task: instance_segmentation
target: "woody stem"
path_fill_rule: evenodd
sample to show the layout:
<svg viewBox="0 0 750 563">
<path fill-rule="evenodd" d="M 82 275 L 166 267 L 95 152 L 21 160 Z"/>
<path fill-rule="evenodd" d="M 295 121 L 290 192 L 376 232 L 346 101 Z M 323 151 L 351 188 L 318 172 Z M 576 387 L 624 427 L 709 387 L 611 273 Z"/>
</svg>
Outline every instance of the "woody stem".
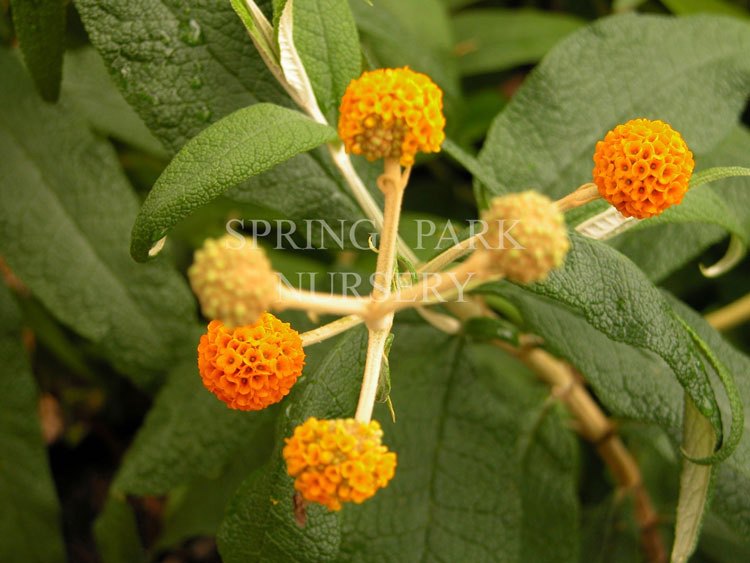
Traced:
<svg viewBox="0 0 750 563">
<path fill-rule="evenodd" d="M 398 160 L 386 158 L 383 173 L 378 180 L 378 186 L 385 195 L 384 220 L 380 238 L 374 286 L 370 298 L 371 302 L 377 303 L 389 297 L 393 283 L 396 263 L 396 246 L 398 238 L 398 228 L 403 197 L 410 170 L 408 169 L 402 174 Z M 368 318 L 368 346 L 364 374 L 355 418 L 359 421 L 368 423 L 371 419 L 381 371 L 385 346 L 393 323 L 393 313 L 387 313 L 381 316 Z"/>
</svg>

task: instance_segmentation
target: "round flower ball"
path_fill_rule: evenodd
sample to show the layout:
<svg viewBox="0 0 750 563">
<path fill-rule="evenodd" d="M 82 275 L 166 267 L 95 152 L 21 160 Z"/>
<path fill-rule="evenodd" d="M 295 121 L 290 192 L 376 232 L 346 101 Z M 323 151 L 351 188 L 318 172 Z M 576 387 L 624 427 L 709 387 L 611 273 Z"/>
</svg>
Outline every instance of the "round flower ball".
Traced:
<svg viewBox="0 0 750 563">
<path fill-rule="evenodd" d="M 619 210 L 624 216 L 642 219 L 660 214 L 670 206 L 681 202 L 687 190 L 694 167 L 693 155 L 681 135 L 668 124 L 659 120 L 641 119 L 629 121 L 614 128 L 595 146 L 593 178 L 602 197 Z"/>
<path fill-rule="evenodd" d="M 484 255 L 487 270 L 490 274 L 503 276 L 512 281 L 523 283 L 529 283 L 545 279 L 550 271 L 561 266 L 570 247 L 570 244 L 563 215 L 549 198 L 533 190 L 494 198 L 482 216 L 487 228 L 484 238 L 487 244 L 479 249 Z"/>
<path fill-rule="evenodd" d="M 334 511 L 340 510 L 345 502 L 362 503 L 388 484 L 394 475 L 397 462 L 396 454 L 390 451 L 381 442 L 383 432 L 377 420 L 366 423 L 351 419 L 322 420 L 311 418 L 295 428 L 293 435 L 285 440 L 286 444 L 282 453 L 287 465 L 288 472 L 295 480 L 293 485 L 305 500 L 322 504 Z"/>
<path fill-rule="evenodd" d="M 206 334 L 202 335 L 198 348 L 198 367 L 204 386 L 232 409 L 245 410 L 260 410 L 279 401 L 286 396 L 301 374 L 305 363 L 305 355 L 299 333 L 270 313 L 264 313 L 256 323 L 231 329 L 218 320 L 210 321 Z"/>
<path fill-rule="evenodd" d="M 245 325 L 255 322 L 276 300 L 278 280 L 264 251 L 250 238 L 226 235 L 218 239 L 208 239 L 201 248 L 195 252 L 194 261 L 188 271 L 189 282 L 200 304 L 204 316 L 210 319 L 218 319 L 230 326 Z"/>
<path fill-rule="evenodd" d="M 363 73 L 359 78 L 351 81 L 346 90 L 341 103 L 338 131 L 347 152 L 364 156 L 370 161 L 389 158 L 398 159 L 402 166 L 412 166 L 417 152 L 438 152 L 445 137 L 444 133 L 443 96 L 442 90 L 426 75 L 405 67 L 396 69 L 380 69 Z"/>
</svg>

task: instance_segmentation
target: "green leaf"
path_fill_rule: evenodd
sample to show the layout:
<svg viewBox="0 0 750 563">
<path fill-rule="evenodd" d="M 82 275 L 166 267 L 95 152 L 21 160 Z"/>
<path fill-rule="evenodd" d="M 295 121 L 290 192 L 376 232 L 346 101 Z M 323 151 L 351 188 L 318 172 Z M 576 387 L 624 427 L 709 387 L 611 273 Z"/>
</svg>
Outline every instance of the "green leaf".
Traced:
<svg viewBox="0 0 750 563">
<path fill-rule="evenodd" d="M 293 32 L 294 42 L 311 82 L 320 108 L 331 124 L 338 123 L 338 106 L 350 81 L 361 74 L 361 58 L 358 34 L 348 0 L 293 0 Z"/>
<path fill-rule="evenodd" d="M 716 277 L 737 263 L 744 255 L 750 236 L 750 223 L 745 224 L 734 209 L 727 205 L 721 195 L 720 190 L 696 189 L 702 185 L 724 179 L 736 177 L 750 176 L 750 168 L 732 166 L 730 167 L 716 167 L 705 169 L 693 176 L 690 183 L 690 189 L 681 203 L 671 207 L 662 214 L 649 220 L 625 224 L 614 223 L 612 227 L 620 231 L 635 232 L 647 230 L 662 225 L 693 224 L 715 225 L 721 227 L 732 235 L 732 240 L 725 256 L 718 264 L 702 270 L 707 277 Z M 589 214 L 581 210 L 572 222 L 577 223 L 585 219 L 599 217 L 601 205 L 591 205 Z M 609 208 L 602 213 L 608 217 L 613 209 Z M 746 195 L 750 200 L 750 194 Z"/>
<path fill-rule="evenodd" d="M 684 15 L 700 13 L 707 13 L 720 14 L 742 18 L 746 18 L 750 17 L 750 13 L 738 6 L 724 0 L 661 0 L 664 5 L 673 13 L 679 15 Z"/>
<path fill-rule="evenodd" d="M 0 390 L 0 501 L 3 507 L 0 519 L 0 560 L 7 561 L 19 560 L 31 563 L 53 563 L 66 561 L 60 526 L 60 511 L 50 471 L 38 417 L 37 390 L 21 340 L 21 321 L 20 314 L 7 287 L 0 282 L 0 317 L 4 320 L 0 329 Z"/>
<path fill-rule="evenodd" d="M 750 372 L 750 358 L 733 347 L 717 332 L 712 328 L 694 311 L 680 302 L 673 300 L 673 305 L 680 316 L 690 324 L 731 373 L 737 374 L 736 381 L 744 408 L 744 430 L 742 439 L 733 455 L 716 467 L 715 488 L 711 507 L 714 514 L 736 531 L 742 537 L 747 538 L 750 531 L 750 380 L 747 376 Z M 729 398 L 719 394 L 719 401 L 724 412 L 729 411 Z"/>
<path fill-rule="evenodd" d="M 350 5 L 356 19 L 366 56 L 371 60 L 371 66 L 393 68 L 407 65 L 430 76 L 445 92 L 449 102 L 461 95 L 455 58 L 451 53 L 454 44 L 449 17 L 445 8 L 438 0 L 421 0 L 417 2 L 406 2 L 398 0 L 378 0 L 371 6 L 360 0 L 351 0 Z"/>
<path fill-rule="evenodd" d="M 691 189 L 699 186 L 703 184 L 714 182 L 722 179 L 735 177 L 750 176 L 750 168 L 735 166 L 725 166 L 723 167 L 715 167 L 702 170 L 694 175 L 690 182 L 690 187 Z"/>
<path fill-rule="evenodd" d="M 566 14 L 542 11 L 534 9 L 496 9 L 465 10 L 453 18 L 459 67 L 460 72 L 464 75 L 471 75 L 502 70 L 523 64 L 535 63 L 540 59 L 560 40 L 585 24 L 583 20 Z"/>
<path fill-rule="evenodd" d="M 138 532 L 136 517 L 132 508 L 124 498 L 109 496 L 103 510 L 94 523 L 94 534 L 99 552 L 104 563 L 146 563 L 148 560 Z"/>
<path fill-rule="evenodd" d="M 680 563 L 685 562 L 694 551 L 698 541 L 704 516 L 709 503 L 712 485 L 712 477 L 715 470 L 712 465 L 698 465 L 685 458 L 680 478 L 680 496 L 677 511 L 675 530 L 675 538 L 671 558 L 673 562 Z M 686 396 L 685 403 L 683 446 L 684 453 L 691 458 L 706 458 L 712 455 L 716 441 L 716 434 L 710 422 L 698 411 L 690 398 Z"/>
<path fill-rule="evenodd" d="M 320 506 L 307 506 L 307 522 L 303 528 L 295 521 L 292 504 L 294 492 L 292 479 L 288 476 L 281 452 L 284 437 L 290 436 L 296 426 L 312 416 L 320 418 L 344 418 L 352 416 L 356 405 L 361 375 L 364 365 L 367 332 L 358 327 L 340 338 L 334 347 L 313 373 L 306 373 L 295 386 L 284 402 L 284 413 L 279 422 L 277 434 L 277 447 L 268 466 L 250 476 L 242 486 L 228 508 L 218 538 L 219 547 L 223 560 L 227 563 L 267 560 L 278 562 L 291 561 L 330 561 L 335 560 L 340 540 L 339 521 L 337 515 Z"/>
<path fill-rule="evenodd" d="M 47 101 L 54 102 L 59 98 L 62 71 L 66 14 L 66 3 L 62 0 L 11 0 L 10 4 L 14 25 L 24 59 L 40 95 Z"/>
<path fill-rule="evenodd" d="M 12 269 L 56 318 L 95 344 L 117 369 L 129 375 L 142 387 L 154 387 L 195 317 L 194 302 L 184 280 L 165 263 L 139 267 L 128 255 L 129 232 L 139 204 L 122 173 L 111 147 L 91 134 L 83 120 L 63 106 L 49 106 L 33 98 L 31 85 L 18 60 L 4 49 L 0 53 L 0 106 L 16 108 L 0 114 L 0 152 L 4 155 L 0 194 L 0 251 Z"/>
<path fill-rule="evenodd" d="M 690 224 L 701 223 L 719 226 L 727 232 L 736 235 L 746 244 L 750 236 L 750 232 L 741 221 L 733 209 L 729 207 L 715 190 L 702 188 L 688 191 L 685 196 L 683 202 L 668 209 L 663 214 L 645 221 L 641 221 L 630 230 L 640 231 L 655 227 L 662 224 L 681 224 L 686 223 Z"/>
<path fill-rule="evenodd" d="M 420 323 L 399 322 L 391 356 L 393 387 L 392 396 L 399 415 L 394 425 L 382 407 L 379 412 L 387 445 L 398 454 L 398 467 L 392 483 L 360 507 L 354 506 L 343 509 L 342 549 L 338 560 L 388 561 L 392 560 L 497 561 L 577 561 L 577 503 L 575 489 L 575 440 L 563 424 L 557 407 L 546 408 L 547 391 L 524 367 L 494 347 L 469 345 Z"/>
<path fill-rule="evenodd" d="M 591 178 L 592 158 L 595 144 L 611 127 L 636 117 L 664 119 L 680 131 L 698 158 L 716 146 L 734 127 L 750 93 L 750 25 L 734 19 L 712 16 L 695 16 L 678 19 L 654 16 L 625 15 L 605 18 L 575 33 L 555 47 L 535 69 L 510 102 L 493 122 L 479 160 L 494 172 L 496 178 L 513 191 L 533 186 L 553 197 L 561 197 Z"/>
<path fill-rule="evenodd" d="M 499 182 L 495 180 L 491 169 L 488 169 L 473 156 L 467 152 L 450 139 L 446 138 L 441 148 L 451 157 L 464 167 L 478 182 L 482 186 L 487 186 L 492 193 L 496 194 L 504 192 L 508 190 Z M 480 208 L 488 208 L 488 202 L 484 201 L 484 197 L 480 198 L 478 197 Z"/>
<path fill-rule="evenodd" d="M 297 232 L 310 243 L 319 247 L 326 242 L 321 232 L 323 223 L 335 228 L 343 223 L 353 227 L 355 222 L 363 219 L 363 214 L 342 187 L 339 178 L 328 169 L 326 152 L 322 148 L 310 152 L 297 155 L 266 172 L 252 178 L 242 185 L 227 192 L 227 197 L 239 202 L 263 206 L 273 201 L 273 208 L 283 211 L 283 215 L 293 221 Z M 367 235 L 372 229 L 368 222 L 359 229 L 355 229 L 357 235 L 355 239 L 366 246 Z M 345 239 L 344 245 L 349 246 L 352 241 Z M 332 245 L 329 237 L 327 246 Z M 255 217 L 245 217 L 251 220 Z"/>
<path fill-rule="evenodd" d="M 76 5 L 93 45 L 100 52 L 123 95 L 143 119 L 148 127 L 170 152 L 174 152 L 209 124 L 239 109 L 258 102 L 272 102 L 290 106 L 292 102 L 265 66 L 229 2 L 192 2 L 188 0 L 136 0 L 128 3 L 115 0 L 76 0 Z"/>
<path fill-rule="evenodd" d="M 697 458 L 688 453 L 688 458 L 696 464 L 711 465 L 726 459 L 734 452 L 742 437 L 744 422 L 744 415 L 742 401 L 739 395 L 734 376 L 718 358 L 706 343 L 687 322 L 680 318 L 680 322 L 713 368 L 722 386 L 730 407 L 731 424 L 729 434 L 718 451 L 709 456 Z"/>
<path fill-rule="evenodd" d="M 279 69 L 279 62 L 278 49 L 275 43 L 273 29 L 270 23 L 258 5 L 254 0 L 230 0 L 232 6 L 234 10 L 240 18 L 263 60 L 267 66 L 272 66 L 275 74 Z"/>
<path fill-rule="evenodd" d="M 162 388 L 128 452 L 113 485 L 113 491 L 140 495 L 154 495 L 163 494 L 198 477 L 215 477 L 240 450 L 252 447 L 258 437 L 268 432 L 276 409 L 257 412 L 244 412 L 230 409 L 203 386 L 194 357 L 172 370 L 167 382 Z M 256 452 L 258 463 L 262 463 L 269 452 L 260 449 Z"/>
<path fill-rule="evenodd" d="M 167 233 L 170 228 L 197 208 L 207 203 L 248 178 L 270 169 L 289 158 L 337 138 L 336 131 L 327 126 L 316 123 L 299 112 L 271 104 L 257 104 L 237 111 L 207 128 L 185 145 L 166 168 L 149 194 L 140 211 L 133 228 L 131 254 L 138 261 L 147 261 L 151 247 Z"/>
<path fill-rule="evenodd" d="M 175 547 L 196 536 L 215 536 L 223 519 L 226 506 L 248 474 L 258 468 L 258 457 L 256 448 L 261 447 L 270 454 L 274 437 L 271 427 L 269 432 L 245 451 L 240 452 L 235 458 L 229 461 L 219 474 L 211 478 L 199 477 L 187 484 L 176 488 L 171 492 L 164 511 L 163 527 L 157 544 L 158 548 Z"/>
<path fill-rule="evenodd" d="M 472 345 L 467 347 L 465 353 L 480 383 L 485 383 L 501 410 L 515 411 L 516 421 L 514 458 L 520 462 L 520 487 L 523 512 L 520 556 L 517 561 L 578 561 L 579 510 L 576 483 L 578 476 L 578 450 L 575 435 L 570 431 L 566 412 L 561 405 L 550 400 L 549 389 L 535 380 L 536 376 L 518 361 L 494 347 Z M 487 382 L 481 373 L 490 373 L 493 381 Z M 549 511 L 550 505 L 558 506 L 561 510 Z"/>
<path fill-rule="evenodd" d="M 129 105 L 115 86 L 99 54 L 91 46 L 67 51 L 65 57 L 65 72 L 62 85 L 64 99 L 74 105 L 96 131 L 124 142 L 157 156 L 166 156 L 165 149 L 151 133 L 141 119 Z"/>
<path fill-rule="evenodd" d="M 558 302 L 571 310 L 613 341 L 628 344 L 642 351 L 648 351 L 661 357 L 693 400 L 701 413 L 711 420 L 719 435 L 721 434 L 721 421 L 715 395 L 701 357 L 700 351 L 659 292 L 631 262 L 603 244 L 573 234 L 571 238 L 572 247 L 562 268 L 553 272 L 545 283 L 528 286 L 525 290 Z M 485 286 L 483 291 L 493 291 L 505 296 L 503 285 Z M 521 308 L 525 318 L 527 312 Z"/>
<path fill-rule="evenodd" d="M 613 0 L 612 7 L 613 13 L 624 13 L 635 10 L 642 5 L 645 4 L 646 0 Z"/>
<path fill-rule="evenodd" d="M 674 377 L 671 368 L 655 353 L 627 343 L 612 340 L 603 332 L 591 324 L 580 311 L 575 311 L 565 304 L 541 296 L 531 289 L 508 285 L 503 288 L 503 296 L 517 306 L 523 317 L 525 328 L 544 338 L 546 348 L 556 355 L 566 359 L 582 373 L 598 398 L 613 415 L 638 421 L 656 423 L 668 433 L 674 444 L 679 444 L 681 433 L 684 390 Z M 669 303 L 683 319 L 687 320 L 732 373 L 738 374 L 737 383 L 745 410 L 745 420 L 743 437 L 733 455 L 717 466 L 716 486 L 713 503 L 714 513 L 742 536 L 750 534 L 750 489 L 750 430 L 748 420 L 750 413 L 750 384 L 744 374 L 750 373 L 750 359 L 734 349 L 692 310 L 673 299 L 667 299 Z M 730 413 L 730 407 L 723 394 L 718 394 L 717 399 L 723 413 Z M 642 324 L 638 322 L 631 325 L 635 331 Z M 591 300 L 595 299 L 596 292 L 591 292 Z"/>
</svg>

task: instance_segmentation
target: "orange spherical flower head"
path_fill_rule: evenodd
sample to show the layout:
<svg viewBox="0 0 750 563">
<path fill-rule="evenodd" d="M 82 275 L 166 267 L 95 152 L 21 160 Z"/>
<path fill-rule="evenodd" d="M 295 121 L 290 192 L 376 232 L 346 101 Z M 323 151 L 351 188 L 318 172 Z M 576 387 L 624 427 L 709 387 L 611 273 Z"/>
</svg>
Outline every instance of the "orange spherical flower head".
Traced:
<svg viewBox="0 0 750 563">
<path fill-rule="evenodd" d="M 381 442 L 383 432 L 377 420 L 366 423 L 351 419 L 322 420 L 310 418 L 296 428 L 292 437 L 286 438 L 283 456 L 286 461 L 288 473 L 295 478 L 295 488 L 305 500 L 322 504 L 335 511 L 340 510 L 344 502 L 361 503 L 374 495 L 378 489 L 385 487 L 394 475 L 397 461 L 396 453 L 391 452 Z"/>
<path fill-rule="evenodd" d="M 563 215 L 549 198 L 532 190 L 494 198 L 482 217 L 488 230 L 484 236 L 487 245 L 480 244 L 478 251 L 483 254 L 489 274 L 504 275 L 509 280 L 523 283 L 529 283 L 545 279 L 551 270 L 561 266 L 570 247 L 570 244 Z"/>
<path fill-rule="evenodd" d="M 397 69 L 380 69 L 363 73 L 361 77 L 351 81 L 346 90 L 341 103 L 338 130 L 347 152 L 365 156 L 370 161 L 385 158 L 399 159 L 401 166 L 412 166 L 417 152 L 438 152 L 444 139 L 445 119 L 442 110 L 443 91 L 427 76 L 405 67 Z"/>
<path fill-rule="evenodd" d="M 219 239 L 208 239 L 202 248 L 196 251 L 193 264 L 188 270 L 190 284 L 200 303 L 203 314 L 210 319 L 218 319 L 230 326 L 244 325 L 255 322 L 264 313 L 277 298 L 278 280 L 264 251 L 255 245 L 252 239 L 245 237 L 241 240 L 228 234 Z"/>
<path fill-rule="evenodd" d="M 299 333 L 270 313 L 264 313 L 256 323 L 231 329 L 215 319 L 209 323 L 207 333 L 202 336 L 198 348 L 198 367 L 204 386 L 231 408 L 241 410 L 259 410 L 278 402 L 288 394 L 302 372 L 305 361 L 305 355 Z"/>
<path fill-rule="evenodd" d="M 648 218 L 659 214 L 672 205 L 680 203 L 687 190 L 694 167 L 693 155 L 679 133 L 660 120 L 634 119 L 611 130 L 595 147 L 593 178 L 602 197 L 614 206 L 626 217 Z"/>
</svg>

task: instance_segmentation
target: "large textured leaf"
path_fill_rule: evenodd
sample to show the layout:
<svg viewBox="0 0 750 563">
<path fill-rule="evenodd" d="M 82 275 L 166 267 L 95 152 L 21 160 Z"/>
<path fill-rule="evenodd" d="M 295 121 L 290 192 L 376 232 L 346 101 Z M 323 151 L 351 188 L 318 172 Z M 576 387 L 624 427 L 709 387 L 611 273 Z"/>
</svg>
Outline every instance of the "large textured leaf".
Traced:
<svg viewBox="0 0 750 563">
<path fill-rule="evenodd" d="M 115 491 L 123 493 L 156 495 L 165 493 L 198 477 L 216 477 L 233 457 L 237 456 L 240 450 L 252 448 L 257 437 L 269 431 L 275 414 L 275 409 L 250 413 L 230 409 L 202 386 L 195 358 L 191 358 L 172 372 L 157 398 L 127 455 L 113 485 Z M 268 453 L 260 448 L 256 453 L 260 463 Z"/>
<path fill-rule="evenodd" d="M 546 389 L 533 381 L 531 374 L 496 349 L 483 346 L 466 348 L 460 340 L 440 334 L 420 323 L 398 323 L 391 358 L 393 385 L 392 394 L 398 422 L 393 425 L 385 408 L 379 409 L 387 443 L 400 457 L 394 482 L 363 505 L 344 508 L 340 532 L 337 518 L 329 514 L 326 529 L 320 507 L 308 506 L 308 525 L 300 531 L 291 515 L 291 482 L 280 459 L 249 478 L 231 505 L 219 541 L 225 561 L 372 561 L 444 559 L 480 561 L 577 560 L 577 504 L 575 490 L 575 447 L 571 433 L 563 427 L 558 411 L 545 405 Z M 356 403 L 364 340 L 356 335 L 346 337 L 302 388 L 290 395 L 289 419 L 282 423 L 279 434 L 287 434 L 307 416 L 350 416 Z M 562 508 L 553 516 L 548 509 L 550 503 Z"/>
<path fill-rule="evenodd" d="M 229 2 L 217 2 L 210 0 L 137 0 L 126 2 L 114 0 L 76 0 L 76 4 L 93 44 L 102 55 L 122 93 L 158 138 L 173 152 L 210 123 L 240 108 L 262 100 L 291 105 L 290 101 L 261 60 Z"/>
<path fill-rule="evenodd" d="M 625 343 L 612 340 L 588 322 L 580 312 L 516 286 L 508 285 L 502 288 L 502 295 L 519 308 L 526 329 L 545 338 L 545 348 L 554 354 L 567 360 L 585 376 L 587 382 L 607 408 L 616 415 L 636 420 L 656 423 L 667 431 L 675 442 L 679 441 L 681 434 L 683 390 L 667 365 L 657 354 Z"/>
<path fill-rule="evenodd" d="M 56 101 L 59 95 L 63 61 L 66 7 L 64 0 L 11 0 L 12 15 L 15 28 L 27 67 L 41 96 L 48 101 Z"/>
<path fill-rule="evenodd" d="M 359 328 L 341 337 L 334 348 L 315 370 L 298 382 L 285 402 L 284 413 L 280 420 L 277 435 L 277 447 L 267 467 L 254 473 L 242 486 L 227 510 L 227 514 L 219 535 L 219 546 L 223 560 L 228 563 L 267 560 L 278 562 L 287 561 L 303 561 L 320 562 L 334 560 L 339 550 L 340 532 L 338 516 L 319 506 L 309 506 L 306 526 L 302 528 L 296 523 L 292 508 L 293 487 L 292 480 L 286 473 L 281 453 L 283 438 L 292 434 L 293 428 L 311 416 L 322 418 L 344 418 L 353 416 L 359 391 L 358 381 L 363 371 L 367 332 Z"/>
<path fill-rule="evenodd" d="M 574 34 L 554 48 L 536 69 L 492 125 L 479 160 L 494 170 L 497 179 L 514 191 L 534 186 L 555 197 L 562 196 L 591 178 L 592 158 L 595 142 L 616 124 L 638 117 L 665 119 L 682 133 L 691 149 L 699 156 L 709 151 L 733 129 L 750 91 L 750 24 L 717 16 L 696 16 L 676 19 L 667 17 L 630 15 L 606 18 Z"/>
<path fill-rule="evenodd" d="M 383 408 L 381 412 L 386 440 L 400 457 L 394 482 L 361 507 L 353 507 L 343 513 L 342 561 L 577 561 L 577 502 L 575 490 L 575 447 L 572 435 L 562 424 L 559 410 L 545 407 L 546 389 L 534 381 L 532 375 L 498 350 L 466 344 L 420 324 L 399 323 L 391 353 L 392 393 L 397 419 L 394 425 Z"/>
<path fill-rule="evenodd" d="M 156 382 L 155 376 L 170 364 L 175 344 L 185 338 L 187 328 L 194 319 L 194 304 L 184 280 L 165 263 L 141 267 L 133 263 L 128 254 L 129 232 L 139 204 L 122 173 L 111 148 L 90 133 L 85 123 L 71 111 L 43 104 L 32 96 L 31 85 L 14 53 L 2 50 L 0 54 L 0 105 L 15 109 L 0 113 L 0 152 L 4 155 L 0 175 L 0 251 L 12 269 L 55 316 L 81 335 L 95 343 L 118 369 L 132 376 L 139 385 L 148 386 Z"/>
<path fill-rule="evenodd" d="M 346 88 L 350 81 L 359 76 L 361 69 L 361 58 L 358 34 L 348 0 L 293 0 L 293 32 L 294 42 L 311 82 L 320 108 L 331 124 L 337 123 L 337 109 Z"/>
<path fill-rule="evenodd" d="M 720 434 L 721 420 L 714 393 L 699 352 L 682 326 L 674 316 L 668 303 L 633 264 L 605 245 L 574 235 L 571 252 L 567 256 L 564 268 L 554 272 L 546 283 L 529 286 L 529 291 L 565 305 L 610 339 L 656 354 L 663 359 L 692 398 L 700 412 L 711 421 Z"/>
<path fill-rule="evenodd" d="M 184 146 L 160 176 L 141 208 L 133 228 L 131 253 L 136 260 L 143 261 L 148 259 L 149 250 L 173 225 L 196 209 L 253 176 L 268 170 L 296 155 L 305 152 L 337 137 L 336 130 L 315 122 L 299 112 L 271 104 L 257 104 L 237 111 L 208 127 Z"/>
<path fill-rule="evenodd" d="M 25 561 L 31 563 L 55 563 L 65 561 L 60 524 L 60 510 L 51 476 L 38 418 L 37 391 L 21 341 L 21 321 L 19 312 L 6 286 L 0 282 L 0 317 L 4 320 L 0 332 L 0 441 L 0 498 L 3 508 L 0 514 L 0 561 Z"/>
<path fill-rule="evenodd" d="M 459 67 L 462 74 L 467 75 L 498 71 L 523 64 L 534 63 L 543 57 L 557 42 L 583 25 L 584 21 L 566 14 L 547 12 L 531 9 L 485 9 L 463 11 L 453 19 L 453 23 L 456 37 Z"/>
<path fill-rule="evenodd" d="M 644 422 L 656 423 L 668 432 L 676 449 L 682 434 L 683 390 L 674 377 L 668 365 L 658 355 L 627 343 L 611 340 L 600 330 L 591 325 L 580 312 L 523 288 L 507 285 L 502 292 L 521 311 L 526 328 L 543 337 L 547 348 L 555 354 L 570 361 L 585 377 L 588 383 L 609 411 L 618 416 Z M 675 307 L 678 314 L 688 321 L 735 376 L 745 407 L 745 427 L 742 440 L 733 455 L 718 466 L 713 508 L 714 512 L 741 535 L 750 535 L 750 473 L 747 469 L 750 465 L 750 387 L 747 376 L 750 371 L 750 359 L 731 347 L 692 310 L 670 298 L 669 305 Z M 718 401 L 724 413 L 729 413 L 728 404 L 722 393 L 718 393 Z"/>
</svg>

